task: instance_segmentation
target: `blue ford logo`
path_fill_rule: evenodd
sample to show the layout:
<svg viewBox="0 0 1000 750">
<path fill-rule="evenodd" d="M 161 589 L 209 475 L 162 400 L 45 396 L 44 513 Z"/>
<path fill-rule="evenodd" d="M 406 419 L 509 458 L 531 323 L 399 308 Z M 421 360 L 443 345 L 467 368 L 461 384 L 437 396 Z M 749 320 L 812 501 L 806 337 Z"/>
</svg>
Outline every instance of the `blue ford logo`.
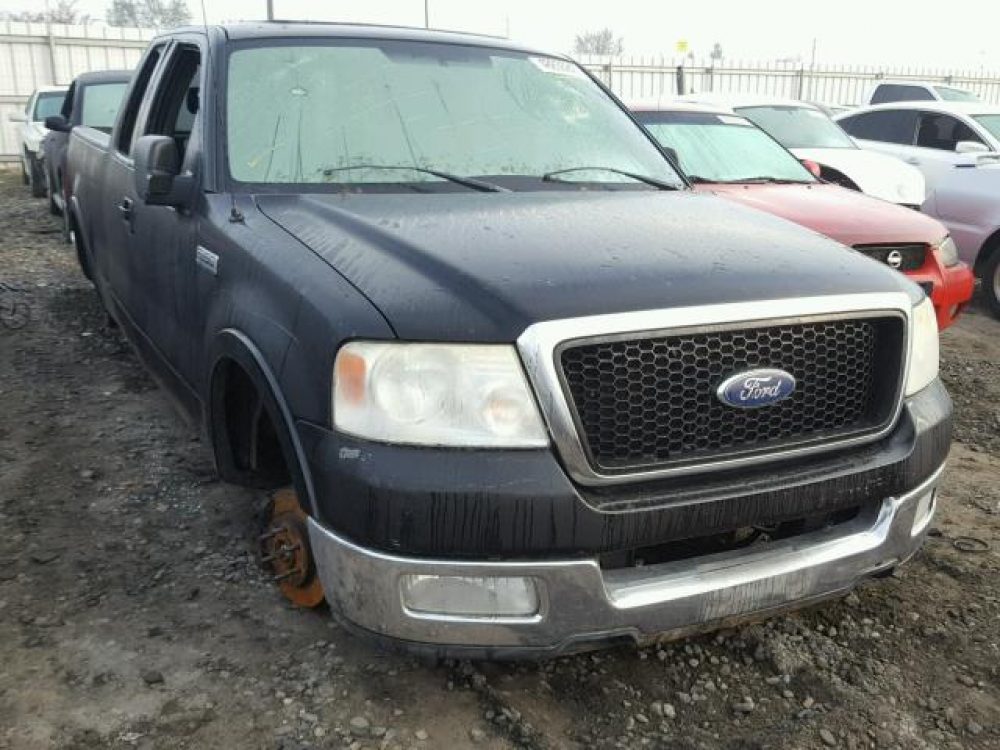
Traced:
<svg viewBox="0 0 1000 750">
<path fill-rule="evenodd" d="M 726 405 L 738 408 L 755 408 L 771 405 L 790 397 L 796 388 L 795 378 L 789 373 L 780 369 L 755 369 L 734 374 L 721 383 L 717 390 L 717 397 Z"/>
</svg>

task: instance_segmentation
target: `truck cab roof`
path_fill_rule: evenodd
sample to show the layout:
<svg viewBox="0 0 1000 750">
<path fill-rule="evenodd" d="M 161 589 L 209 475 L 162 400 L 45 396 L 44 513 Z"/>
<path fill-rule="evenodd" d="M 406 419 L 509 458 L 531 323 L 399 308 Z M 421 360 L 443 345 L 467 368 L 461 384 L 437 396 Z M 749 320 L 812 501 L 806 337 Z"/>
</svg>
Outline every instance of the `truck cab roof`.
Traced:
<svg viewBox="0 0 1000 750">
<path fill-rule="evenodd" d="M 332 38 L 355 39 L 371 39 L 458 44 L 541 54 L 551 57 L 564 57 L 513 42 L 503 37 L 472 33 L 389 25 L 327 22 L 285 21 L 258 21 L 181 27 L 161 36 L 168 37 L 184 33 L 205 34 L 206 30 L 222 32 L 229 41 L 244 41 L 258 39 L 305 38 L 328 39 Z"/>
</svg>

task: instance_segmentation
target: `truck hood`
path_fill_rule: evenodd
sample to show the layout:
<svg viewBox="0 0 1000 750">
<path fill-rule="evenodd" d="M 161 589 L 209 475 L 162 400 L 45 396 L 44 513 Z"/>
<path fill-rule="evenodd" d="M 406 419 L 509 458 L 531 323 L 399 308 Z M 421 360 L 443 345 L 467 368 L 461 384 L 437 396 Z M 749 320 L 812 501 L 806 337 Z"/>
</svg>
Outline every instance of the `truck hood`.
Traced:
<svg viewBox="0 0 1000 750">
<path fill-rule="evenodd" d="M 907 288 L 902 276 L 786 221 L 709 196 L 686 192 L 555 192 L 402 195 L 356 194 L 255 196 L 262 213 L 319 255 L 375 304 L 402 339 L 513 342 L 529 324 L 540 321 L 590 315 L 706 304 L 863 292 L 889 292 Z"/>
<path fill-rule="evenodd" d="M 746 184 L 742 185 L 705 185 L 698 188 L 786 219 L 818 232 L 846 245 L 893 243 L 916 243 L 937 244 L 948 231 L 939 222 L 919 212 L 835 185 L 820 184 L 804 185 L 788 185 Z"/>
<path fill-rule="evenodd" d="M 922 205 L 926 195 L 925 179 L 919 170 L 895 157 L 860 148 L 798 148 L 790 150 L 799 159 L 808 159 L 841 172 L 854 182 L 865 193 L 887 201 L 915 206 Z"/>
</svg>

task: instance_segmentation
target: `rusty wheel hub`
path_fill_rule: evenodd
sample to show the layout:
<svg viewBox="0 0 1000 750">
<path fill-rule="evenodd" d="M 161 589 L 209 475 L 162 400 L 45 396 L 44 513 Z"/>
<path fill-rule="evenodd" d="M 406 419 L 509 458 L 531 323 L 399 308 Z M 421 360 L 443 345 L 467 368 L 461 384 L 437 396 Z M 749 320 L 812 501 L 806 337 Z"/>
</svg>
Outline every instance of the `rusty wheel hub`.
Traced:
<svg viewBox="0 0 1000 750">
<path fill-rule="evenodd" d="M 310 548 L 307 526 L 307 515 L 301 506 L 294 489 L 284 488 L 273 494 L 265 531 L 260 538 L 262 563 L 269 569 L 284 596 L 297 606 L 308 607 L 318 606 L 324 599 L 322 586 L 316 571 Z"/>
</svg>

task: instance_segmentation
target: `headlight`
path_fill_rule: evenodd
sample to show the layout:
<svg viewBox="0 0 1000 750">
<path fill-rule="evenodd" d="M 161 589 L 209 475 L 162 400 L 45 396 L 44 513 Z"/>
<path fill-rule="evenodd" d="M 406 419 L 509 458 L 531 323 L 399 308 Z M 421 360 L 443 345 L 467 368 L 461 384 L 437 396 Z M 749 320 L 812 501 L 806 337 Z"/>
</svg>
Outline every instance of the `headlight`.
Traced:
<svg viewBox="0 0 1000 750">
<path fill-rule="evenodd" d="M 905 396 L 911 396 L 929 385 L 938 376 L 939 354 L 938 331 L 935 311 L 930 300 L 926 298 L 914 307 L 911 320 L 909 370 L 905 392 Z"/>
<path fill-rule="evenodd" d="M 943 264 L 949 267 L 957 265 L 959 261 L 958 249 L 951 236 L 947 236 L 938 244 L 937 248 Z"/>
<path fill-rule="evenodd" d="M 389 342 L 352 342 L 342 346 L 335 360 L 333 383 L 333 419 L 335 428 L 354 436 L 384 442 L 435 446 L 534 448 L 549 444 L 546 432 L 514 347 L 507 345 L 428 344 Z"/>
</svg>

